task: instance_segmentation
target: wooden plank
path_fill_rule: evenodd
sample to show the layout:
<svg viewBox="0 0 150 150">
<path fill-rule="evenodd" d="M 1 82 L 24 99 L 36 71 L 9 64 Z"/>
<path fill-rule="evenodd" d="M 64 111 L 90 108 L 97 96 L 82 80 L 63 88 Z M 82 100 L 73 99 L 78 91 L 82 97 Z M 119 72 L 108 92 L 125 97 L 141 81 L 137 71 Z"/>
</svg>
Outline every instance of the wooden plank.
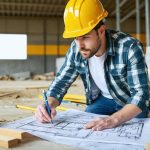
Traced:
<svg viewBox="0 0 150 150">
<path fill-rule="evenodd" d="M 55 108 L 58 110 L 60 110 L 64 111 L 69 110 L 69 108 L 61 107 L 63 106 L 59 106 Z"/>
<path fill-rule="evenodd" d="M 32 107 L 20 105 L 16 105 L 16 108 L 25 109 L 26 110 L 30 110 L 34 112 L 34 111 L 37 109 Z"/>
<path fill-rule="evenodd" d="M 26 139 L 30 137 L 34 137 L 34 136 L 26 132 L 22 131 L 20 131 L 12 129 L 4 128 L 0 128 L 0 135 L 2 135 L 12 137 L 23 140 L 24 139 Z"/>
<path fill-rule="evenodd" d="M 86 101 L 86 97 L 84 95 L 72 94 L 66 94 L 64 97 L 64 98 L 69 99 L 74 99 L 84 101 Z"/>
<path fill-rule="evenodd" d="M 36 109 L 36 108 L 22 105 L 16 105 L 16 108 L 18 108 L 26 110 L 30 110 L 34 112 Z M 55 108 L 58 110 L 63 110 L 61 111 L 69 110 L 69 108 L 66 108 L 64 107 L 59 106 Z"/>
<path fill-rule="evenodd" d="M 82 104 L 86 104 L 86 97 L 83 95 L 67 94 L 63 97 L 63 100 L 72 102 Z M 41 95 L 37 96 L 42 100 L 43 100 L 43 96 Z"/>
<path fill-rule="evenodd" d="M 0 94 L 0 97 L 2 97 L 14 94 L 18 92 L 19 91 L 14 91 L 16 92 L 12 92 Z"/>
<path fill-rule="evenodd" d="M 145 144 L 144 149 L 146 150 L 150 150 L 150 143 L 146 143 L 148 144 Z"/>
<path fill-rule="evenodd" d="M 86 102 L 82 100 L 75 99 L 69 98 L 63 98 L 64 101 L 69 101 L 74 103 L 85 104 L 86 104 Z"/>
<path fill-rule="evenodd" d="M 48 87 L 46 86 L 35 86 L 31 87 L 26 87 L 26 89 L 46 89 Z"/>
<path fill-rule="evenodd" d="M 86 104 L 86 97 L 83 95 L 71 94 L 67 94 L 63 97 L 63 101 L 64 100 L 76 103 L 85 104 Z"/>
<path fill-rule="evenodd" d="M 9 148 L 16 146 L 19 144 L 20 140 L 13 137 L 3 136 L 5 135 L 0 135 L 0 147 Z"/>
</svg>

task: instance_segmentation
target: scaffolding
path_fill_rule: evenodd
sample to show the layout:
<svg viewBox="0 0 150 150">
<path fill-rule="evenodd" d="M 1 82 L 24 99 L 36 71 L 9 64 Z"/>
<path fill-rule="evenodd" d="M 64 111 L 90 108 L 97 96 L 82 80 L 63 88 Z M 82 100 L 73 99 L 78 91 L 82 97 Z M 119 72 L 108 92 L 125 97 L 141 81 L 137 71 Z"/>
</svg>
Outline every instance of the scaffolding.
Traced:
<svg viewBox="0 0 150 150">
<path fill-rule="evenodd" d="M 139 37 L 141 33 L 140 18 L 141 20 L 140 13 L 141 8 L 145 7 L 145 25 L 146 41 L 146 55 L 149 55 L 149 60 L 150 58 L 150 18 L 149 20 L 150 16 L 150 4 L 149 0 L 142 1 L 142 3 L 140 3 L 140 0 L 135 0 L 135 7 L 136 5 L 135 9 L 134 9 L 127 14 L 121 18 L 121 7 L 127 2 L 129 1 L 127 0 L 116 0 L 116 30 L 121 30 L 121 23 L 122 23 L 132 16 L 132 15 L 136 14 L 136 34 L 138 39 L 138 35 Z"/>
</svg>

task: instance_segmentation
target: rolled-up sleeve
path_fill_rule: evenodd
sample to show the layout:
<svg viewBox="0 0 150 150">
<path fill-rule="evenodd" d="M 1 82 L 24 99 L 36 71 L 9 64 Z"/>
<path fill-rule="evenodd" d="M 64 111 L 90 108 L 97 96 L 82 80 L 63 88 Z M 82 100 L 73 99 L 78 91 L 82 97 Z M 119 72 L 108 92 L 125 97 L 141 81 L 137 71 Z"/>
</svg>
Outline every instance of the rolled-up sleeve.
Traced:
<svg viewBox="0 0 150 150">
<path fill-rule="evenodd" d="M 61 104 L 62 99 L 67 92 L 68 89 L 75 80 L 77 78 L 78 74 L 77 70 L 76 72 L 75 64 L 74 59 L 75 61 L 75 47 L 76 49 L 74 42 L 70 45 L 72 46 L 68 49 L 68 52 L 65 58 L 65 59 L 64 63 L 59 71 L 56 76 L 55 79 L 49 87 L 48 91 L 47 92 L 47 96 L 50 96 L 56 98 Z"/>
<path fill-rule="evenodd" d="M 128 64 L 127 71 L 128 77 L 127 75 L 128 84 L 130 91 L 131 97 L 128 98 L 127 103 L 130 104 L 134 104 L 140 108 L 142 110 L 144 109 L 146 105 L 149 100 L 149 86 L 148 69 L 145 60 L 145 59 L 142 46 L 141 45 L 139 42 L 134 42 L 131 46 L 129 50 L 128 57 Z"/>
</svg>

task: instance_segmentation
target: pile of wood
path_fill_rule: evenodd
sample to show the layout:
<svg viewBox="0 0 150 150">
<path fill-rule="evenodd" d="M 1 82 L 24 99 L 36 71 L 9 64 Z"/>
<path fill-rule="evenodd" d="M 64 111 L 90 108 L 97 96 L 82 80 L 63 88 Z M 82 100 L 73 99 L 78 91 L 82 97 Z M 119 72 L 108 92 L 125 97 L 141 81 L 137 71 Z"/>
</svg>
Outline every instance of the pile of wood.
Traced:
<svg viewBox="0 0 150 150">
<path fill-rule="evenodd" d="M 33 76 L 31 72 L 19 72 L 21 73 L 16 73 L 9 75 L 2 75 L 0 76 L 0 80 L 30 80 L 28 79 L 33 80 L 49 80 L 47 81 L 52 80 L 55 78 L 55 72 L 51 72 L 43 74 L 34 74 Z"/>
<path fill-rule="evenodd" d="M 1 128 L 0 129 L 0 147 L 9 148 L 17 146 L 17 145 L 26 140 L 32 139 L 35 138 L 34 136 L 26 132 L 22 131 L 18 131 L 13 129 Z"/>
<path fill-rule="evenodd" d="M 47 81 L 52 80 L 55 78 L 55 73 L 53 72 L 49 72 L 51 73 L 39 74 L 33 75 L 32 79 L 35 80 L 49 80 Z"/>
<path fill-rule="evenodd" d="M 0 76 L 0 80 L 14 80 L 14 78 L 8 75 L 2 75 L 4 76 Z"/>
</svg>

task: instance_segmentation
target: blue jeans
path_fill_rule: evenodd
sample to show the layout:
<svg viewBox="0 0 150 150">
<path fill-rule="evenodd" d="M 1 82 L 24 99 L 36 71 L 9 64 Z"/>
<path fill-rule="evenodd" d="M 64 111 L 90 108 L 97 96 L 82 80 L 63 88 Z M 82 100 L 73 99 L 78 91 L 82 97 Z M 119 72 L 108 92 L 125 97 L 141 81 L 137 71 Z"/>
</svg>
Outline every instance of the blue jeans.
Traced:
<svg viewBox="0 0 150 150">
<path fill-rule="evenodd" d="M 87 106 L 86 110 L 84 111 L 97 114 L 106 115 L 111 115 L 116 112 L 120 110 L 120 108 L 121 110 L 123 106 L 122 106 L 115 102 L 115 100 L 111 99 L 109 99 L 101 95 L 91 104 L 92 105 Z M 145 106 L 144 112 L 143 110 L 138 116 L 137 114 L 136 118 L 146 118 L 148 117 L 148 113 L 149 111 L 147 107 Z"/>
</svg>

